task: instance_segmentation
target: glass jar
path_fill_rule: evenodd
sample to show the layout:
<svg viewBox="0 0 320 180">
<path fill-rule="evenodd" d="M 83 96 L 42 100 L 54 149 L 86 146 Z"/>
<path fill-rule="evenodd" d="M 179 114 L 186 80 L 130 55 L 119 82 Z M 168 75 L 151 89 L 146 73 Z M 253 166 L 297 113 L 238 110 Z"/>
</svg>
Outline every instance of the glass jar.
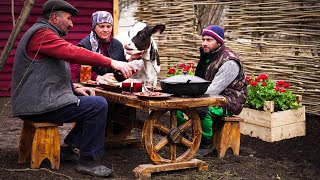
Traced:
<svg viewBox="0 0 320 180">
<path fill-rule="evenodd" d="M 89 65 L 81 65 L 80 76 L 80 83 L 83 83 L 88 81 L 91 80 L 92 67 Z"/>
</svg>

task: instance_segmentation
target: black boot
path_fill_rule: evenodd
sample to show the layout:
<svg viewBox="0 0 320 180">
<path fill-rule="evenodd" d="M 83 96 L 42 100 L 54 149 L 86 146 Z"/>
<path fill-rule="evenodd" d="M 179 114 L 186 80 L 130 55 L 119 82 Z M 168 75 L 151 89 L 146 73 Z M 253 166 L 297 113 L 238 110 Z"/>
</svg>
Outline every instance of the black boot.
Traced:
<svg viewBox="0 0 320 180">
<path fill-rule="evenodd" d="M 87 156 L 80 156 L 79 162 L 76 168 L 76 171 L 80 173 L 94 176 L 101 177 L 106 177 L 110 176 L 113 172 L 113 170 L 101 165 L 99 161 L 94 159 L 93 157 Z"/>
<path fill-rule="evenodd" d="M 208 139 L 202 138 L 201 140 L 200 149 L 208 149 L 212 147 L 213 146 L 213 142 L 212 138 Z"/>
<path fill-rule="evenodd" d="M 61 161 L 69 161 L 78 162 L 79 158 L 79 154 L 75 151 L 77 148 L 73 148 L 72 146 L 64 146 L 66 147 L 61 147 L 60 150 L 60 157 Z"/>
<path fill-rule="evenodd" d="M 213 142 L 211 137 L 208 141 L 208 139 L 204 139 L 204 137 L 201 141 L 201 143 L 199 148 L 196 154 L 196 157 L 204 157 L 209 155 L 209 154 L 214 152 L 215 151 L 215 147 L 213 146 Z"/>
</svg>

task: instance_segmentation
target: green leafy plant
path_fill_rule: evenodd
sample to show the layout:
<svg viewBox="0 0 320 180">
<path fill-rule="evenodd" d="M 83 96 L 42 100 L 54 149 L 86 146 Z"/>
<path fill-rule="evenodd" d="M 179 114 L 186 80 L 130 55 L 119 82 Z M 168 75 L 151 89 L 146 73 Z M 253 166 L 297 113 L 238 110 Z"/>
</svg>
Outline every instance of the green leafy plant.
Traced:
<svg viewBox="0 0 320 180">
<path fill-rule="evenodd" d="M 253 109 L 262 110 L 264 105 L 265 100 L 266 101 L 274 101 L 274 107 L 275 111 L 278 111 L 290 109 L 296 109 L 300 107 L 299 103 L 297 100 L 296 95 L 289 91 L 288 89 L 290 85 L 284 81 L 280 81 L 276 82 L 272 81 L 266 74 L 262 74 L 257 77 L 253 76 L 247 76 L 246 79 L 248 83 L 248 97 L 244 106 Z"/>
<path fill-rule="evenodd" d="M 180 74 L 194 75 L 195 73 L 195 68 L 194 63 L 190 62 L 191 63 L 185 63 L 177 64 L 174 66 L 169 68 L 169 69 L 166 75 L 166 76 L 170 77 L 168 76 L 182 75 Z"/>
</svg>

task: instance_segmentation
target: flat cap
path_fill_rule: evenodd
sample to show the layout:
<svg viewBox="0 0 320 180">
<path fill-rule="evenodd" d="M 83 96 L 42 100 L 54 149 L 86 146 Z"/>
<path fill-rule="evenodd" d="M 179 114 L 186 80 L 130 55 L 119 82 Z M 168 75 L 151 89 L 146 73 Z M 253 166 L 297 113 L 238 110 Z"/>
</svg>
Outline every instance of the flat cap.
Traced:
<svg viewBox="0 0 320 180">
<path fill-rule="evenodd" d="M 48 0 L 48 1 L 44 3 L 42 9 L 43 7 L 43 14 L 50 13 L 52 11 L 62 11 L 71 13 L 73 15 L 77 15 L 78 11 L 76 8 L 67 2 L 63 0 Z"/>
</svg>

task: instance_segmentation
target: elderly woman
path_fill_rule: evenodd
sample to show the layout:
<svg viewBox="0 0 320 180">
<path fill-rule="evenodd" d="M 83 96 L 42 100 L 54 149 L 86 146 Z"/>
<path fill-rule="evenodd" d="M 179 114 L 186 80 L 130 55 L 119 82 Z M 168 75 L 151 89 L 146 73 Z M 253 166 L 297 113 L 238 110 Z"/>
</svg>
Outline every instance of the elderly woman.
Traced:
<svg viewBox="0 0 320 180">
<path fill-rule="evenodd" d="M 78 46 L 83 47 L 91 51 L 97 52 L 113 59 L 121 61 L 127 61 L 125 57 L 124 52 L 123 46 L 120 41 L 112 37 L 113 24 L 113 20 L 112 16 L 109 12 L 105 11 L 97 11 L 92 14 L 92 31 L 83 39 L 78 43 Z M 99 66 L 92 66 L 92 73 L 91 80 L 100 81 L 107 77 L 112 76 L 113 69 Z M 73 78 L 75 82 L 79 82 L 81 65 L 75 64 L 71 66 L 74 71 Z"/>
</svg>

